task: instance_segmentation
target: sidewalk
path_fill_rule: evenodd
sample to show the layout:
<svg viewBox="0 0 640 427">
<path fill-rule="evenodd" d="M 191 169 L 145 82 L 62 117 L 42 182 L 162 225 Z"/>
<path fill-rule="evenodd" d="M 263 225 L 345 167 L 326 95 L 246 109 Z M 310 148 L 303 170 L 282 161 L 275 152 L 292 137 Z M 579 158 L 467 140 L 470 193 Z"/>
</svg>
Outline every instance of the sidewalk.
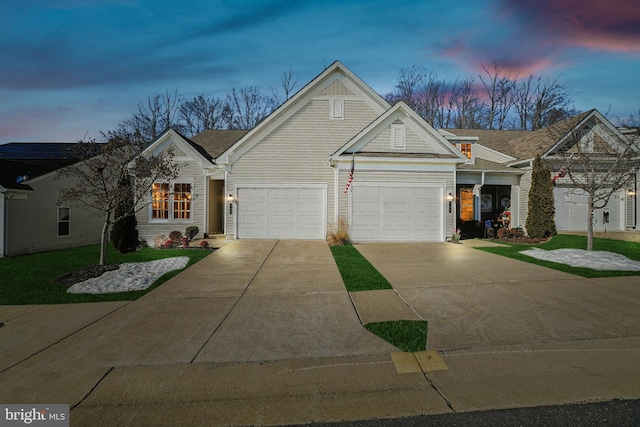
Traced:
<svg viewBox="0 0 640 427">
<path fill-rule="evenodd" d="M 325 242 L 237 240 L 230 243 L 137 301 L 53 306 L 0 306 L 0 321 L 7 325 L 0 330 L 0 403 L 70 403 L 72 425 L 268 425 L 396 417 L 640 397 L 640 296 L 637 277 L 586 279 L 471 249 L 468 244 L 380 243 L 356 246 L 392 284 L 395 290 L 374 294 L 347 294 Z M 400 373 L 391 355 L 398 350 L 365 330 L 360 324 L 382 318 L 422 318 L 429 321 L 428 349 L 441 357 L 447 370 Z"/>
</svg>

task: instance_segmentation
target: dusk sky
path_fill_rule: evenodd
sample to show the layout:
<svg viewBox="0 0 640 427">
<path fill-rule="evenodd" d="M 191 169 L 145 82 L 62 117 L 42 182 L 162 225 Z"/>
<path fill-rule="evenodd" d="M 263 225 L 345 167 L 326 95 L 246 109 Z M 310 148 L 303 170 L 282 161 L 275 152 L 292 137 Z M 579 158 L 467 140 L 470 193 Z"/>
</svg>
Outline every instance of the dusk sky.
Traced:
<svg viewBox="0 0 640 427">
<path fill-rule="evenodd" d="M 177 2 L 164 0 L 18 0 L 1 2 L 0 17 L 0 143 L 74 141 L 112 129 L 150 95 L 170 91 L 188 97 L 202 93 L 223 97 L 232 87 L 259 86 L 265 95 L 280 82 L 280 73 L 291 68 L 300 88 L 337 59 L 382 95 L 393 90 L 400 68 L 416 64 L 436 73 L 443 80 L 481 72 L 483 65 L 503 64 L 516 74 L 559 78 L 570 89 L 575 108 L 581 111 L 595 108 L 610 118 L 627 117 L 640 109 L 640 7 L 637 0 L 507 0 L 461 1 L 401 0 L 210 0 Z"/>
</svg>

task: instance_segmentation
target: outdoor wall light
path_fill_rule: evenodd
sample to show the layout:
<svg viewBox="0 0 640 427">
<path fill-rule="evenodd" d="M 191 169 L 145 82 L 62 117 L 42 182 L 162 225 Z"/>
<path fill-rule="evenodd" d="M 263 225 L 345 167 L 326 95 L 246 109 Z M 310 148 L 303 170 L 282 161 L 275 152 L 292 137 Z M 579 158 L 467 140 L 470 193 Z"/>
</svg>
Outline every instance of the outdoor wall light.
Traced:
<svg viewBox="0 0 640 427">
<path fill-rule="evenodd" d="M 632 189 L 629 189 L 627 193 L 627 194 L 629 194 L 627 195 L 632 197 L 636 195 L 636 191 Z"/>
<path fill-rule="evenodd" d="M 227 200 L 229 204 L 229 214 L 233 214 L 233 204 L 235 203 L 235 199 L 233 195 L 233 194 L 230 193 L 227 197 Z"/>
<path fill-rule="evenodd" d="M 454 199 L 454 197 L 452 193 L 450 191 L 447 196 L 448 206 L 448 212 L 451 213 L 452 213 L 452 203 Z"/>
</svg>

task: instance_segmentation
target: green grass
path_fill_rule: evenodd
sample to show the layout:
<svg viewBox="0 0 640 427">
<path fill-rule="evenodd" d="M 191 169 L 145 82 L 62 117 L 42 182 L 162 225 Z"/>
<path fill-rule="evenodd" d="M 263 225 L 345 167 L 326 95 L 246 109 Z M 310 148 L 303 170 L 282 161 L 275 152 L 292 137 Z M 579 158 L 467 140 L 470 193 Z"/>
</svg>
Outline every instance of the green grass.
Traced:
<svg viewBox="0 0 640 427">
<path fill-rule="evenodd" d="M 363 291 L 368 290 L 393 289 L 390 284 L 360 253 L 353 245 L 349 244 L 343 246 L 331 246 L 331 251 L 342 277 L 345 286 L 349 292 Z"/>
<path fill-rule="evenodd" d="M 539 265 L 588 278 L 623 276 L 633 276 L 640 275 L 639 271 L 603 271 L 586 268 L 571 267 L 569 265 L 540 260 L 521 254 L 522 251 L 532 248 L 537 248 L 545 250 L 551 250 L 565 248 L 586 249 L 587 241 L 586 236 L 582 236 L 563 234 L 555 236 L 546 243 L 535 245 L 530 245 L 506 244 L 500 247 L 478 247 L 477 249 L 519 260 Z M 594 238 L 593 251 L 605 251 L 617 253 L 625 256 L 633 260 L 640 261 L 640 243 L 609 239 L 598 238 Z"/>
<path fill-rule="evenodd" d="M 53 280 L 58 277 L 84 266 L 98 263 L 100 249 L 99 245 L 94 245 L 0 259 L 0 305 L 45 304 L 55 304 L 109 301 L 135 300 L 178 274 L 182 270 L 176 270 L 168 273 L 159 278 L 153 285 L 146 290 L 105 294 L 68 294 L 65 287 L 54 285 Z M 132 253 L 120 254 L 109 245 L 107 255 L 107 263 L 144 262 L 170 257 L 185 256 L 190 258 L 187 268 L 211 253 L 207 250 L 160 250 L 148 248 Z"/>
<path fill-rule="evenodd" d="M 416 352 L 426 350 L 427 336 L 427 321 L 420 321 L 400 320 L 398 321 L 391 321 L 371 323 L 365 325 L 366 329 L 376 335 L 402 350 L 406 352 Z"/>
<path fill-rule="evenodd" d="M 350 292 L 392 289 L 391 285 L 368 261 L 354 246 L 348 244 L 344 246 L 330 246 L 332 253 L 341 275 L 346 288 Z M 400 320 L 371 323 L 364 325 L 367 330 L 385 340 L 403 351 L 410 352 L 422 351 L 426 350 L 427 334 L 427 321 Z"/>
</svg>

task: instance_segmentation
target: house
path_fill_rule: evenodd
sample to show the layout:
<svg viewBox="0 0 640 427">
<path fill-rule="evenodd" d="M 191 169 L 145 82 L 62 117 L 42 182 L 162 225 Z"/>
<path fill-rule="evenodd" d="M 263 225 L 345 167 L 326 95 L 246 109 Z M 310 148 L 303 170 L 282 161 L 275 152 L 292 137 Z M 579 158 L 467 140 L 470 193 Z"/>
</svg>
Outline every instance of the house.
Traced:
<svg viewBox="0 0 640 427">
<path fill-rule="evenodd" d="M 0 257 L 13 256 L 30 253 L 99 243 L 102 220 L 92 213 L 76 207 L 56 205 L 61 189 L 73 186 L 74 182 L 67 179 L 57 179 L 57 170 L 77 161 L 68 157 L 69 148 L 75 143 L 10 143 L 0 145 Z"/>
<path fill-rule="evenodd" d="M 467 161 L 466 157 L 403 102 L 392 106 L 340 62 L 335 62 L 258 125 L 220 153 L 206 155 L 196 148 L 199 135 L 190 140 L 169 129 L 146 150 L 150 154 L 173 148 L 176 161 L 183 164 L 179 178 L 173 183 L 157 183 L 149 209 L 140 213 L 137 219 L 141 237 L 151 243 L 157 235 L 195 225 L 205 232 L 212 233 L 213 219 L 222 212 L 222 231 L 230 238 L 272 238 L 323 239 L 340 218 L 349 221 L 352 239 L 365 241 L 385 239 L 443 241 L 455 226 L 456 212 L 449 199 L 454 199 L 457 165 Z M 354 178 L 349 190 L 344 191 L 353 164 Z"/>
<path fill-rule="evenodd" d="M 157 183 L 152 191 L 149 208 L 139 212 L 137 220 L 140 236 L 151 244 L 157 235 L 168 235 L 172 230 L 184 231 L 187 226 L 196 225 L 204 233 L 223 233 L 230 239 L 261 238 L 323 239 L 341 219 L 348 223 L 353 241 L 397 240 L 402 241 L 444 241 L 460 223 L 476 223 L 495 218 L 501 211 L 510 210 L 510 225 L 525 225 L 532 161 L 537 153 L 550 156 L 557 152 L 559 140 L 550 140 L 541 132 L 459 130 L 436 130 L 402 101 L 392 106 L 340 62 L 335 62 L 316 77 L 251 131 L 208 131 L 188 139 L 170 128 L 148 147 L 145 154 L 174 150 L 175 162 L 181 163 L 180 176 L 172 182 Z M 623 137 L 600 113 L 592 111 L 574 119 L 570 124 L 581 126 L 587 125 L 611 139 Z M 582 227 L 568 208 L 563 211 L 562 202 L 568 196 L 578 204 L 579 196 L 569 195 L 562 183 L 557 189 L 559 228 Z M 630 218 L 620 204 L 620 221 L 616 226 L 624 229 Z"/>
<path fill-rule="evenodd" d="M 599 154 L 606 163 L 606 152 L 618 146 L 628 144 L 628 139 L 637 137 L 628 131 L 621 131 L 596 110 L 591 110 L 536 131 L 517 131 L 458 129 L 440 130 L 448 139 L 459 144 L 469 144 L 466 151 L 471 153 L 470 162 L 459 167 L 457 189 L 460 205 L 460 216 L 464 220 L 473 218 L 465 202 L 473 186 L 476 192 L 474 219 L 481 221 L 494 218 L 496 213 L 510 206 L 511 224 L 525 227 L 533 161 L 538 154 L 550 168 L 555 184 L 554 190 L 556 227 L 560 231 L 587 231 L 587 194 L 573 186 L 568 176 L 561 176 L 560 170 L 568 159 L 560 153 L 575 151 L 574 144 L 581 143 L 582 153 Z M 620 189 L 615 192 L 606 206 L 594 212 L 594 231 L 624 231 L 638 228 L 637 175 L 635 182 L 627 188 Z M 487 202 L 478 213 L 478 198 Z M 509 175 L 513 178 L 511 184 L 507 183 Z M 498 164 L 486 164 L 487 160 Z"/>
</svg>

